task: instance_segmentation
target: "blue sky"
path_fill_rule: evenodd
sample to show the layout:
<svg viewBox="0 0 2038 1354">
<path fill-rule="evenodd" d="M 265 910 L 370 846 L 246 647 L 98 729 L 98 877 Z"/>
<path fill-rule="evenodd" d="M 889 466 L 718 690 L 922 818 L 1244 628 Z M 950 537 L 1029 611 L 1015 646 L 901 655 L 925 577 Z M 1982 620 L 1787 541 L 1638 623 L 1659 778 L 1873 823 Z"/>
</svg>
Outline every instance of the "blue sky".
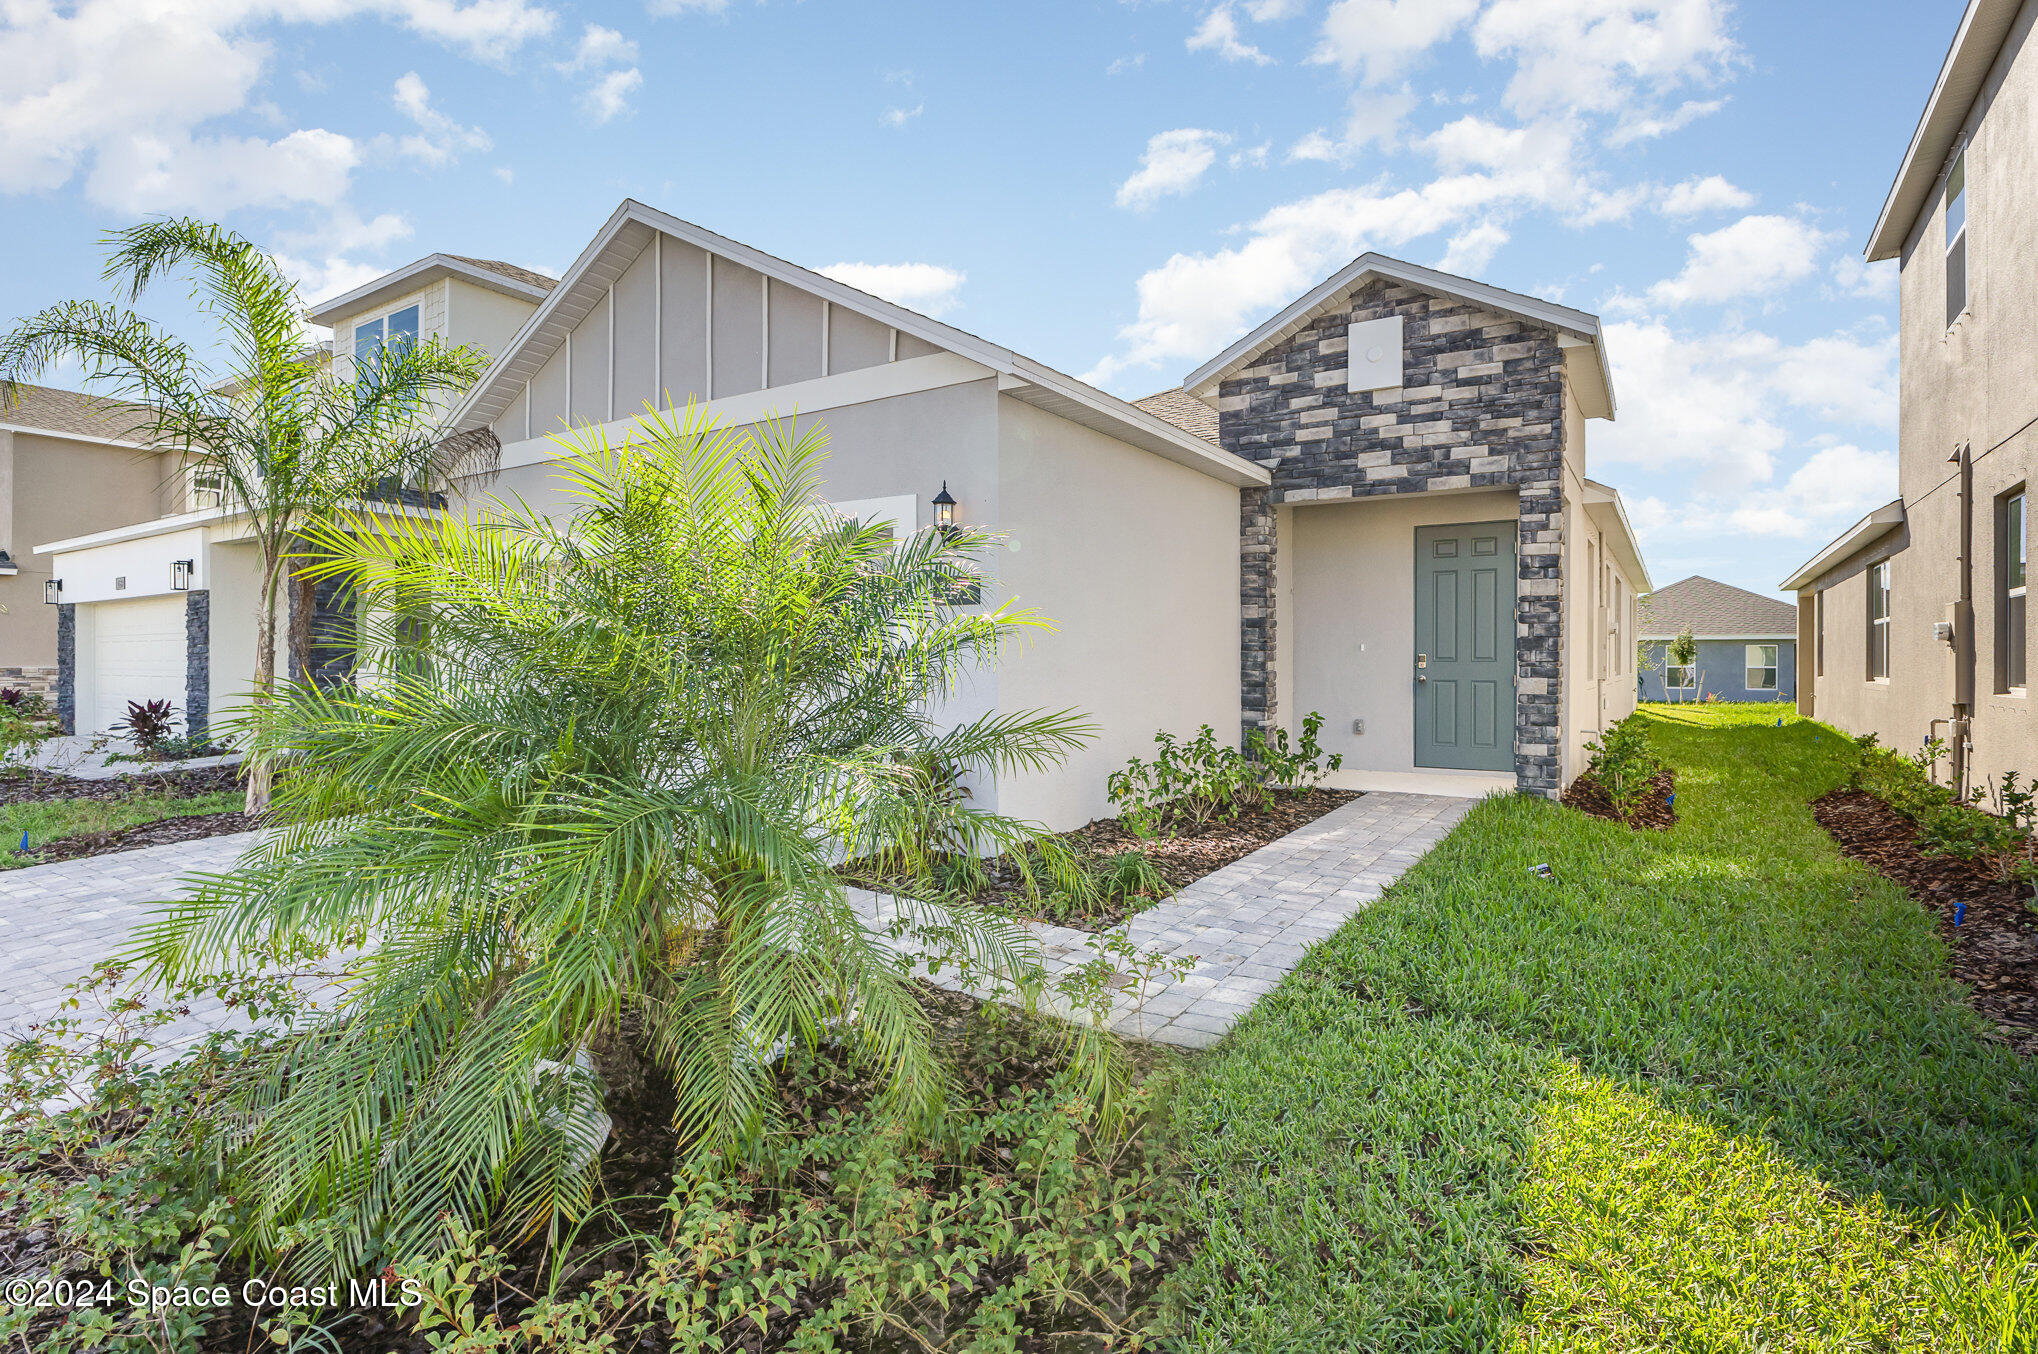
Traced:
<svg viewBox="0 0 2038 1354">
<path fill-rule="evenodd" d="M 0 213 L 14 266 L 0 273 L 0 314 L 17 317 L 63 297 L 99 294 L 100 234 L 149 214 L 190 212 L 225 221 L 278 251 L 314 300 L 434 250 L 505 258 L 557 274 L 625 195 L 878 291 L 1130 397 L 1166 386 L 1355 254 L 1372 248 L 1597 312 L 1606 320 L 1621 418 L 1589 428 L 1591 473 L 1623 490 L 1659 584 L 1697 571 L 1765 591 L 1839 529 L 1895 493 L 1894 265 L 1862 266 L 1859 253 L 1960 15 L 1958 0 L 1755 3 L 1685 0 L 1118 0 L 1012 5 L 781 0 L 148 0 L 0 0 Z M 167 296 L 150 307 L 170 324 L 189 323 Z"/>
</svg>

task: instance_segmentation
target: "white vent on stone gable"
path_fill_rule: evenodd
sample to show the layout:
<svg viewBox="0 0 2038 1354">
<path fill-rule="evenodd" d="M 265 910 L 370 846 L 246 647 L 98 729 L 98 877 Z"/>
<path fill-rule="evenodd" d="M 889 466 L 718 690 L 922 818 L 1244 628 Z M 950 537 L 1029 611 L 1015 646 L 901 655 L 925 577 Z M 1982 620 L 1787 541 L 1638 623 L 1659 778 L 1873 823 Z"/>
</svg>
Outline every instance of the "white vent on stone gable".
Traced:
<svg viewBox="0 0 2038 1354">
<path fill-rule="evenodd" d="M 1404 373 L 1403 316 L 1393 316 L 1351 324 L 1348 331 L 1348 390 L 1354 393 L 1365 393 L 1402 387 Z"/>
</svg>

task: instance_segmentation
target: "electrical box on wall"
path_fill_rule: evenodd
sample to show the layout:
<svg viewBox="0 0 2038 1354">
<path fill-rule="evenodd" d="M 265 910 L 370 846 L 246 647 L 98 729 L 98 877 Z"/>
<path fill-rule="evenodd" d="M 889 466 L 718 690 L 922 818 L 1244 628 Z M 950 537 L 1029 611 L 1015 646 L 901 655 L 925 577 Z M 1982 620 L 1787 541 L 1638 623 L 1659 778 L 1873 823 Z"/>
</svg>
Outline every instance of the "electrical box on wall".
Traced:
<svg viewBox="0 0 2038 1354">
<path fill-rule="evenodd" d="M 1355 394 L 1398 388 L 1403 385 L 1404 361 L 1403 349 L 1404 327 L 1403 318 L 1399 315 L 1352 324 L 1348 330 L 1348 389 Z"/>
</svg>

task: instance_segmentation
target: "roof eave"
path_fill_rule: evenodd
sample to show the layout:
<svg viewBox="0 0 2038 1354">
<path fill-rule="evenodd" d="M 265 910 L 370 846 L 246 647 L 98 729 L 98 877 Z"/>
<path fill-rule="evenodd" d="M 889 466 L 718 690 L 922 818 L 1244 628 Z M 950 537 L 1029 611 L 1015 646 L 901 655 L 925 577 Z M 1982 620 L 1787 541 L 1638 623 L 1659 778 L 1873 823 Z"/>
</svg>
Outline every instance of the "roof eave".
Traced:
<svg viewBox="0 0 2038 1354">
<path fill-rule="evenodd" d="M 1970 0 L 1863 253 L 1870 262 L 1899 257 L 1930 197 L 1931 191 L 2021 9 L 2024 0 Z"/>
<path fill-rule="evenodd" d="M 1779 585 L 1779 591 L 1796 592 L 1807 586 L 1835 562 L 1857 551 L 1903 524 L 1905 520 L 1904 501 L 1900 498 L 1869 513 L 1821 550 Z"/>
<path fill-rule="evenodd" d="M 1589 513 L 1597 507 L 1603 517 L 1602 530 L 1609 522 L 1618 529 L 1613 534 L 1613 539 L 1624 557 L 1621 562 L 1630 573 L 1630 580 L 1636 593 L 1645 594 L 1654 590 L 1654 586 L 1620 494 L 1615 488 L 1587 478 L 1585 482 L 1587 493 L 1586 504 Z"/>
<path fill-rule="evenodd" d="M 364 308 L 381 295 L 411 290 L 428 284 L 442 275 L 457 276 L 464 282 L 520 299 L 541 301 L 549 294 L 546 290 L 446 255 L 435 253 L 368 282 L 348 292 L 309 308 L 307 313 L 312 322 L 326 327 L 332 320 Z"/>
</svg>

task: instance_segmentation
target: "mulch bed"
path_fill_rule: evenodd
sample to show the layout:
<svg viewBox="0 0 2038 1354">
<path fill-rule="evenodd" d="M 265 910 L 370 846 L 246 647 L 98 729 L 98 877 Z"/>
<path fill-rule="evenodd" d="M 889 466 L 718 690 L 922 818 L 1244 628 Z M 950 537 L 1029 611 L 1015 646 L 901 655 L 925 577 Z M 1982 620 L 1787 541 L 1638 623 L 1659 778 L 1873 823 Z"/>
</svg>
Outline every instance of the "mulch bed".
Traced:
<svg viewBox="0 0 2038 1354">
<path fill-rule="evenodd" d="M 259 826 L 259 815 L 237 811 L 167 818 L 123 829 L 74 835 L 50 840 L 33 852 L 37 863 L 51 863 L 249 831 Z"/>
<path fill-rule="evenodd" d="M 197 769 L 142 773 L 126 773 L 110 779 L 96 780 L 39 772 L 0 780 L 0 806 L 74 799 L 109 800 L 129 799 L 152 794 L 164 794 L 187 797 L 235 789 L 239 783 L 237 767 L 229 765 Z"/>
<path fill-rule="evenodd" d="M 2038 915 L 2029 908 L 2030 886 L 1999 880 L 1980 863 L 1924 854 L 1918 848 L 1916 826 L 1882 801 L 1864 790 L 1841 788 L 1811 802 L 1813 814 L 1847 856 L 1863 862 L 1900 885 L 1936 916 L 1940 934 L 1952 951 L 1951 974 L 1970 988 L 1972 1006 L 1996 1027 L 2001 1040 L 2026 1057 L 2038 1053 Z M 1955 905 L 1966 904 L 1962 925 L 1954 926 Z"/>
<path fill-rule="evenodd" d="M 1118 818 L 1099 819 L 1062 835 L 1063 842 L 1090 857 L 1101 858 L 1132 850 L 1142 851 L 1175 891 L 1361 797 L 1358 792 L 1317 788 L 1305 791 L 1279 793 L 1265 809 L 1247 813 L 1230 822 L 1211 822 L 1196 830 L 1143 841 Z M 1099 912 L 1075 916 L 1044 916 L 1036 900 L 1027 893 L 1018 870 L 1002 860 L 992 866 L 990 886 L 970 900 L 1028 920 L 1049 922 L 1095 933 L 1113 928 L 1161 899 L 1149 898 L 1114 904 Z M 858 878 L 865 886 L 882 887 L 881 881 Z"/>
<path fill-rule="evenodd" d="M 1648 793 L 1631 818 L 1622 820 L 1604 788 L 1588 773 L 1578 776 L 1563 794 L 1561 802 L 1567 806 L 1594 817 L 1621 822 L 1638 829 L 1666 830 L 1676 824 L 1677 817 L 1671 802 L 1675 789 L 1674 770 L 1666 768 L 1653 779 Z"/>
</svg>

